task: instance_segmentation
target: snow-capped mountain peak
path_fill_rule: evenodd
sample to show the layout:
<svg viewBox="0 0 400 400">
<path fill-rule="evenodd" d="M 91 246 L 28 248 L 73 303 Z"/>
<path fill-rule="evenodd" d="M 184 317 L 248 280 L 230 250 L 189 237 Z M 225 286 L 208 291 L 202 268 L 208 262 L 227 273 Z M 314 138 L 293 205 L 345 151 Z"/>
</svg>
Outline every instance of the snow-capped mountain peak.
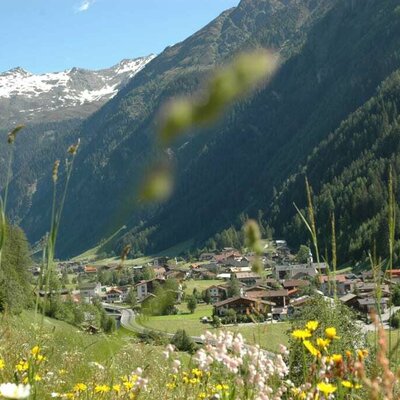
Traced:
<svg viewBox="0 0 400 400">
<path fill-rule="evenodd" d="M 151 55 L 134 59 L 126 59 L 110 68 L 96 71 L 79 68 L 74 68 L 60 72 L 35 75 L 19 67 L 14 68 L 0 74 L 0 109 L 3 111 L 0 116 L 0 127 L 5 124 L 9 125 L 36 120 L 44 121 L 49 120 L 57 120 L 61 118 L 70 118 L 83 117 L 91 113 L 117 94 L 120 89 L 149 62 L 156 56 L 152 54 Z"/>
</svg>

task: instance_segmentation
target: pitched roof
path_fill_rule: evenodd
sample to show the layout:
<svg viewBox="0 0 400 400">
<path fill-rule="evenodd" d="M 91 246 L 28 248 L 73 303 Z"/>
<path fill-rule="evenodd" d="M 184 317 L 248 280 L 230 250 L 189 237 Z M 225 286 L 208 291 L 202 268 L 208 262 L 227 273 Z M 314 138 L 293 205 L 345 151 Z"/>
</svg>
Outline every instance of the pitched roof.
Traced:
<svg viewBox="0 0 400 400">
<path fill-rule="evenodd" d="M 111 288 L 108 292 L 107 290 L 107 295 L 110 294 L 122 294 L 122 291 L 116 288 Z"/>
<path fill-rule="evenodd" d="M 366 298 L 361 298 L 357 300 L 360 305 L 375 305 L 377 302 L 378 301 L 374 298 L 372 297 L 368 297 Z M 382 298 L 380 301 L 381 304 L 386 304 L 388 301 L 388 299 L 386 298 Z"/>
<path fill-rule="evenodd" d="M 228 290 L 228 287 L 225 285 L 226 286 L 222 285 L 212 285 L 206 288 L 208 289 L 205 290 L 213 289 L 211 288 L 216 288 L 226 291 Z"/>
<path fill-rule="evenodd" d="M 267 297 L 267 291 L 265 290 L 258 290 L 254 291 L 246 291 L 246 297 L 253 298 L 260 298 Z"/>
<path fill-rule="evenodd" d="M 137 302 L 141 303 L 145 302 L 145 301 L 151 297 L 151 298 L 155 298 L 156 296 L 152 293 L 148 293 L 146 296 L 138 300 L 140 301 Z"/>
<path fill-rule="evenodd" d="M 306 270 L 300 271 L 293 275 L 293 278 L 296 279 L 300 279 L 304 277 L 315 277 L 316 275 L 315 271 L 311 269 Z"/>
<path fill-rule="evenodd" d="M 262 290 L 265 291 L 266 289 L 266 287 L 261 285 L 255 285 L 253 286 L 247 287 L 244 289 L 247 294 L 247 292 L 258 291 Z"/>
<path fill-rule="evenodd" d="M 220 307 L 227 304 L 234 302 L 235 302 L 238 300 L 242 300 L 246 302 L 256 303 L 260 303 L 268 305 L 275 305 L 275 303 L 267 301 L 262 300 L 258 300 L 256 299 L 243 296 L 238 296 L 230 298 L 227 299 L 214 304 L 214 307 Z"/>
<path fill-rule="evenodd" d="M 292 299 L 290 301 L 290 305 L 293 306 L 297 306 L 305 303 L 311 299 L 311 297 L 309 295 L 305 295 L 298 298 Z"/>
<path fill-rule="evenodd" d="M 358 297 L 357 295 L 350 293 L 348 294 L 347 294 L 339 298 L 340 301 L 344 303 L 345 303 Z"/>
<path fill-rule="evenodd" d="M 258 279 L 262 277 L 258 274 L 253 272 L 237 272 L 233 274 L 237 277 L 235 278 L 240 279 L 253 278 Z"/>
<path fill-rule="evenodd" d="M 289 287 L 303 287 L 311 285 L 309 284 L 311 283 L 307 280 L 296 279 L 292 279 L 290 280 L 285 280 L 282 284 L 284 288 Z"/>
<path fill-rule="evenodd" d="M 266 297 L 286 297 L 291 293 L 286 289 L 279 289 L 277 290 L 272 290 L 266 291 Z"/>
<path fill-rule="evenodd" d="M 377 287 L 377 286 L 374 282 L 368 283 L 363 282 L 359 282 L 357 285 L 358 290 L 363 291 L 375 291 Z M 381 290 L 385 292 L 389 292 L 390 290 L 388 285 L 384 284 L 382 285 L 380 285 Z"/>
<path fill-rule="evenodd" d="M 155 278 L 148 280 L 144 280 L 140 281 L 133 286 L 135 287 L 145 284 L 155 281 L 164 283 L 165 281 L 165 279 L 161 278 Z"/>
</svg>

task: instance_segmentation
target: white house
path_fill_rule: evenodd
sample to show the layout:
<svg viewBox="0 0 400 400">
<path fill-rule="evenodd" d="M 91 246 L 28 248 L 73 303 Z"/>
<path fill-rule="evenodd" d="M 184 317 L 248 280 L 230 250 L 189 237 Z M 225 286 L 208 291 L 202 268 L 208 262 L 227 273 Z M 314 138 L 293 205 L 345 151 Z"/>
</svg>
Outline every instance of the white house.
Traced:
<svg viewBox="0 0 400 400">
<path fill-rule="evenodd" d="M 93 298 L 100 297 L 106 292 L 106 288 L 102 286 L 99 282 L 95 283 L 91 283 L 83 285 L 79 288 L 80 294 L 83 301 L 87 303 L 91 303 L 93 299 Z"/>
</svg>

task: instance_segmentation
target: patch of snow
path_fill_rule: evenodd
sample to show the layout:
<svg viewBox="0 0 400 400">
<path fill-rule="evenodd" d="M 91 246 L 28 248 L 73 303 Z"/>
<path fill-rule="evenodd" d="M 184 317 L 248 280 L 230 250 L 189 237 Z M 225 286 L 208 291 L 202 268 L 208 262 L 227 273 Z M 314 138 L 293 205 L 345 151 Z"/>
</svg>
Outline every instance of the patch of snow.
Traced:
<svg viewBox="0 0 400 400">
<path fill-rule="evenodd" d="M 121 61 L 115 71 L 118 75 L 119 74 L 130 72 L 130 77 L 132 77 L 142 69 L 143 69 L 146 64 L 156 57 L 156 56 L 152 54 L 152 55 L 142 58 L 131 60 L 125 60 Z"/>
<path fill-rule="evenodd" d="M 85 90 L 81 92 L 79 97 L 78 99 L 80 102 L 82 104 L 86 102 L 92 102 L 101 100 L 103 97 L 107 97 L 111 98 L 113 97 L 117 94 L 118 90 L 117 88 L 118 84 L 117 84 L 113 86 L 106 86 L 102 89 L 89 91 L 90 90 Z"/>
<path fill-rule="evenodd" d="M 29 73 L 22 73 L 16 69 L 14 73 L 12 69 L 11 73 L 7 73 L 0 75 L 0 97 L 7 98 L 14 96 L 23 95 L 29 97 L 35 96 L 35 97 L 39 96 L 39 92 L 49 92 L 53 89 L 55 85 L 60 86 L 66 86 L 71 77 L 64 72 L 43 74 L 41 75 L 33 75 Z"/>
<path fill-rule="evenodd" d="M 61 72 L 49 73 L 35 75 L 19 67 L 0 74 L 0 99 L 21 98 L 24 102 L 24 109 L 15 111 L 21 114 L 26 113 L 30 114 L 41 111 L 52 111 L 69 107 L 76 107 L 88 103 L 108 100 L 116 95 L 122 84 L 142 70 L 146 64 L 157 56 L 151 55 L 131 60 L 124 60 L 110 68 L 97 71 L 91 71 L 74 67 Z M 37 108 L 38 103 L 41 107 Z"/>
</svg>

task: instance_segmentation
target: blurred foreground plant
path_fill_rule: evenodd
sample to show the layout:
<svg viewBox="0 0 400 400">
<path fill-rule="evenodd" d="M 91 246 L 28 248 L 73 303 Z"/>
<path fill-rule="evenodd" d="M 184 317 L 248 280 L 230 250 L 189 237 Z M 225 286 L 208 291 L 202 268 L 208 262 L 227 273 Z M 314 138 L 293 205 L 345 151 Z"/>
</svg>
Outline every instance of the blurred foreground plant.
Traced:
<svg viewBox="0 0 400 400">
<path fill-rule="evenodd" d="M 52 292 L 51 282 L 55 274 L 54 267 L 54 260 L 56 243 L 62 214 L 75 159 L 80 143 L 80 139 L 78 139 L 77 143 L 70 146 L 67 150 L 67 156 L 65 160 L 65 182 L 59 198 L 57 193 L 59 176 L 60 160 L 56 160 L 53 165 L 52 173 L 53 189 L 53 194 L 50 231 L 47 237 L 47 240 L 43 250 L 43 264 L 39 278 L 38 285 L 36 307 L 36 313 L 38 309 L 39 299 L 39 291 L 44 289 L 45 291 L 43 310 L 43 316 L 46 311 Z"/>
<path fill-rule="evenodd" d="M 2 260 L 2 252 L 6 238 L 6 227 L 7 229 L 6 213 L 8 194 L 9 185 L 11 177 L 12 171 L 12 166 L 14 151 L 14 144 L 17 134 L 25 127 L 22 125 L 18 125 L 8 134 L 7 141 L 10 146 L 6 177 L 4 192 L 4 199 L 0 194 L 0 267 Z"/>
<path fill-rule="evenodd" d="M 225 110 L 235 102 L 259 86 L 274 74 L 278 65 L 278 57 L 270 53 L 258 50 L 254 52 L 241 54 L 228 65 L 217 71 L 210 79 L 201 95 L 175 99 L 165 106 L 162 113 L 158 139 L 158 144 L 161 150 L 165 151 L 171 144 L 189 130 L 199 126 L 203 126 L 213 122 L 222 115 Z M 140 191 L 140 198 L 145 201 L 162 201 L 167 199 L 172 192 L 173 184 L 173 174 L 171 164 L 167 161 L 160 161 L 151 166 Z"/>
</svg>

